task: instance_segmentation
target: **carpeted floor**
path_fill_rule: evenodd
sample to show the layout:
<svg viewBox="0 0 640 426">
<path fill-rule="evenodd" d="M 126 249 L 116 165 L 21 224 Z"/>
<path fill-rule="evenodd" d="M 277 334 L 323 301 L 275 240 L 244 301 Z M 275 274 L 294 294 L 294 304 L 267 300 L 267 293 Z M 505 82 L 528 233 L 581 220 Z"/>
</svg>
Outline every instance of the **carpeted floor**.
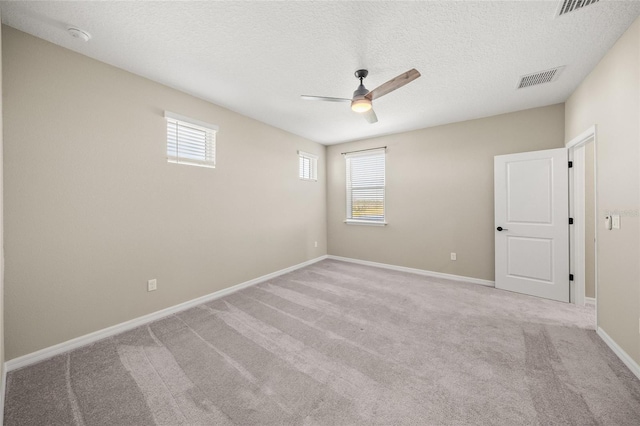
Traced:
<svg viewBox="0 0 640 426">
<path fill-rule="evenodd" d="M 327 260 L 187 311 L 9 374 L 4 425 L 371 425 L 640 425 L 640 383 L 593 331 L 593 310 L 473 285 Z"/>
</svg>

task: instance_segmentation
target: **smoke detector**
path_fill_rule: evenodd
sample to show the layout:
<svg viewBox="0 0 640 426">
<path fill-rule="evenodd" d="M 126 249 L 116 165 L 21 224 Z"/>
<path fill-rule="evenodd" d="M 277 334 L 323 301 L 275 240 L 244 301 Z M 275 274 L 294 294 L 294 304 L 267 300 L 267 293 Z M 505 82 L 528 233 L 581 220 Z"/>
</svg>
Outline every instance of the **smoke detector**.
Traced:
<svg viewBox="0 0 640 426">
<path fill-rule="evenodd" d="M 91 39 L 91 35 L 85 31 L 82 30 L 75 27 L 69 27 L 68 29 L 67 27 L 67 32 L 74 38 L 87 42 Z"/>
</svg>

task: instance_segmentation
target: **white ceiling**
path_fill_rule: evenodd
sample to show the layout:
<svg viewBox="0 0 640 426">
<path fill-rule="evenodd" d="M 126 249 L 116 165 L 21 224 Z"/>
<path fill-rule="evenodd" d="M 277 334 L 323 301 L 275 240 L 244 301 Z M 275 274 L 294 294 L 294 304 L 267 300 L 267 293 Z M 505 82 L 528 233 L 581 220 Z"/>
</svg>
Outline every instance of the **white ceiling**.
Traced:
<svg viewBox="0 0 640 426">
<path fill-rule="evenodd" d="M 332 144 L 564 102 L 640 13 L 640 1 L 602 1 L 556 19 L 559 1 L 466 2 L 436 1 L 424 2 L 90 2 L 0 2 L 3 23 L 88 56 L 192 94 L 258 120 L 324 144 Z M 349 104 L 305 101 L 298 97 L 303 94 L 350 98 L 358 83 L 352 73 L 361 67 L 370 70 L 365 84 L 369 90 L 411 68 L 419 69 L 423 77 L 373 103 L 380 122 L 371 125 L 349 108 Z M 520 75 L 567 65 L 557 81 L 516 91 Z M 68 25 L 78 26 L 93 35 L 89 44 L 73 38 L 65 31 Z"/>
</svg>

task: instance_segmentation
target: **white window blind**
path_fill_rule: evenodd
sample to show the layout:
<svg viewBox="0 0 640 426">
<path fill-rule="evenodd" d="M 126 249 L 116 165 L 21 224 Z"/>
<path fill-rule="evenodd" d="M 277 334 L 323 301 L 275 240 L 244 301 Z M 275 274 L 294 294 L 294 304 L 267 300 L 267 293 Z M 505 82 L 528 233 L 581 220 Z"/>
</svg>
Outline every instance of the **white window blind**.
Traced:
<svg viewBox="0 0 640 426">
<path fill-rule="evenodd" d="M 217 126 L 174 114 L 169 112 L 165 112 L 165 117 L 167 121 L 167 161 L 175 163 L 185 164 L 215 168 L 215 150 Z"/>
<path fill-rule="evenodd" d="M 299 159 L 299 178 L 303 180 L 310 180 L 317 181 L 317 155 L 307 153 L 302 151 L 298 151 Z"/>
<path fill-rule="evenodd" d="M 355 222 L 381 224 L 385 224 L 385 149 L 378 149 L 369 151 L 354 153 L 348 153 L 344 156 L 346 160 L 347 208 L 347 222 Z"/>
</svg>

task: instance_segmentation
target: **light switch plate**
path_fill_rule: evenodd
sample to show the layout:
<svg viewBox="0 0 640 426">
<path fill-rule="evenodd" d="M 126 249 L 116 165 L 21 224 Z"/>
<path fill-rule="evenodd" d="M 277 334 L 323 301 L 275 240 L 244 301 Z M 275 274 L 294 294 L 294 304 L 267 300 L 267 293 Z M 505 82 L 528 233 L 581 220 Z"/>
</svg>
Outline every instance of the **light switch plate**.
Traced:
<svg viewBox="0 0 640 426">
<path fill-rule="evenodd" d="M 612 215 L 612 228 L 615 229 L 620 229 L 620 215 Z"/>
<path fill-rule="evenodd" d="M 152 280 L 148 280 L 148 292 L 157 290 L 157 279 L 150 279 Z"/>
</svg>

